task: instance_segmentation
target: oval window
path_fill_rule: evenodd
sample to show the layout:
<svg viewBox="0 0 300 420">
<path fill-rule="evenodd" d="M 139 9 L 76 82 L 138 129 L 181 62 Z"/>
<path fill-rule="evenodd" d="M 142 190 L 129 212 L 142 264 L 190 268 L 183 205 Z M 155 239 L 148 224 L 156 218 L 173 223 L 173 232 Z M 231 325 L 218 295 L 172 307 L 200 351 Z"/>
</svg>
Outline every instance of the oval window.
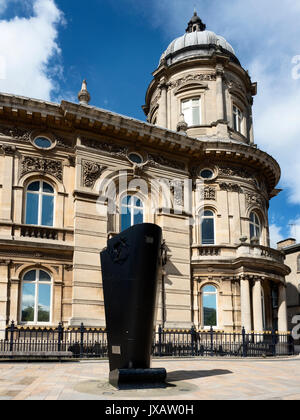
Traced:
<svg viewBox="0 0 300 420">
<path fill-rule="evenodd" d="M 138 164 L 142 164 L 143 163 L 143 159 L 139 154 L 135 153 L 132 153 L 128 155 L 129 160 L 134 163 Z"/>
<path fill-rule="evenodd" d="M 212 179 L 214 175 L 213 171 L 209 169 L 205 169 L 203 170 L 202 170 L 200 174 L 201 178 L 206 179 Z"/>
<path fill-rule="evenodd" d="M 34 141 L 35 146 L 42 149 L 50 149 L 52 145 L 52 142 L 48 139 L 44 137 L 37 137 Z"/>
</svg>

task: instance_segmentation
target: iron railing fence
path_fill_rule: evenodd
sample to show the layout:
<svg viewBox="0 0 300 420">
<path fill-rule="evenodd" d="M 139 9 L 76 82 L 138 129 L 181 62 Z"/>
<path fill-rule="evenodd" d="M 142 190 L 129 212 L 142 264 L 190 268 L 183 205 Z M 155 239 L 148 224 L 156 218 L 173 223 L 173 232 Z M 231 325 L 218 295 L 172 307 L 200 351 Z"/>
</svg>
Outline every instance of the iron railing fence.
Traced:
<svg viewBox="0 0 300 420">
<path fill-rule="evenodd" d="M 189 357 L 216 356 L 249 357 L 285 356 L 294 355 L 294 341 L 291 334 L 283 334 L 273 331 L 259 333 L 255 332 L 249 334 L 244 331 L 231 333 L 216 331 L 212 328 L 208 331 L 198 331 L 194 328 L 187 330 L 167 330 L 159 327 L 154 335 L 152 352 L 154 357 Z M 64 328 L 61 324 L 56 328 L 21 327 L 13 323 L 5 330 L 5 337 L 0 340 L 0 357 L 8 357 L 12 358 L 20 356 L 26 357 L 42 355 L 49 358 L 55 354 L 63 354 L 68 357 L 79 358 L 108 358 L 107 338 L 105 329 L 87 328 L 82 324 L 80 328 Z"/>
</svg>

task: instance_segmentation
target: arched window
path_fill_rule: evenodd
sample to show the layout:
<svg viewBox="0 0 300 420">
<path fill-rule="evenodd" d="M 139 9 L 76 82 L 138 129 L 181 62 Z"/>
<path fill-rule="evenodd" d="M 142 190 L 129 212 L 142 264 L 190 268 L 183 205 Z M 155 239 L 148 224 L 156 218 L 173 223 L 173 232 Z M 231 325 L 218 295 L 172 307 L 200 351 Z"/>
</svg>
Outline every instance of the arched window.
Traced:
<svg viewBox="0 0 300 420">
<path fill-rule="evenodd" d="M 214 245 L 215 243 L 215 221 L 214 212 L 210 210 L 204 210 L 201 215 L 200 218 L 201 241 L 202 246 L 203 245 Z"/>
<path fill-rule="evenodd" d="M 55 193 L 53 187 L 49 183 L 42 181 L 35 181 L 28 185 L 26 193 L 26 212 L 25 223 L 29 225 L 46 226 L 52 227 L 54 224 L 54 201 Z"/>
<path fill-rule="evenodd" d="M 24 275 L 22 281 L 21 313 L 21 323 L 41 324 L 50 323 L 51 321 L 51 311 L 52 289 L 52 280 L 50 275 L 45 270 L 31 270 Z"/>
<path fill-rule="evenodd" d="M 144 222 L 144 207 L 143 203 L 139 197 L 132 195 L 128 195 L 123 198 L 121 202 L 121 232 L 137 224 L 140 224 Z"/>
<path fill-rule="evenodd" d="M 202 323 L 204 327 L 217 327 L 218 323 L 217 304 L 217 290 L 214 286 L 210 285 L 206 285 L 202 290 Z"/>
<path fill-rule="evenodd" d="M 261 236 L 261 225 L 260 220 L 258 216 L 255 212 L 252 212 L 250 215 L 250 240 L 256 238 L 260 240 Z"/>
</svg>

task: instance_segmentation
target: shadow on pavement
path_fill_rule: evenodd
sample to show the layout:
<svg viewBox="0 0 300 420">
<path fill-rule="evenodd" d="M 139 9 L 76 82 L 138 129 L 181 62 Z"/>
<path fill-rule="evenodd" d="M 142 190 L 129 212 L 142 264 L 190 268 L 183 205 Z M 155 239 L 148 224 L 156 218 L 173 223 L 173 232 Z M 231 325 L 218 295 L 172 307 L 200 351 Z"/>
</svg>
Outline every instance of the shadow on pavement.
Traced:
<svg viewBox="0 0 300 420">
<path fill-rule="evenodd" d="M 178 381 L 192 379 L 202 378 L 206 377 L 224 375 L 229 374 L 233 374 L 233 372 L 228 370 L 216 369 L 212 370 L 207 370 L 187 371 L 183 370 L 179 371 L 169 372 L 167 376 L 167 381 L 175 382 Z"/>
</svg>

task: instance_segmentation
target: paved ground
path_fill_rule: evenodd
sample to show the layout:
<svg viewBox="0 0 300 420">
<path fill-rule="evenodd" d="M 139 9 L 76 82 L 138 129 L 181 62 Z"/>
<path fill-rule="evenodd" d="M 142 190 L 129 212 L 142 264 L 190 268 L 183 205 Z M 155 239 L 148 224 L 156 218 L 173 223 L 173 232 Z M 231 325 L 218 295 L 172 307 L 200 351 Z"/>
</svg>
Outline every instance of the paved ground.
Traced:
<svg viewBox="0 0 300 420">
<path fill-rule="evenodd" d="M 300 356 L 292 358 L 271 360 L 202 359 L 198 360 L 187 359 L 183 360 L 157 360 L 153 361 L 153 367 L 165 367 L 168 372 L 168 381 L 171 386 L 165 389 L 153 390 L 117 391 L 107 383 L 108 371 L 108 363 L 104 361 L 91 361 L 60 363 L 33 363 L 27 364 L 0 363 L 0 400 L 96 400 L 173 400 L 228 399 L 232 400 L 241 399 L 295 399 L 300 400 Z"/>
</svg>

